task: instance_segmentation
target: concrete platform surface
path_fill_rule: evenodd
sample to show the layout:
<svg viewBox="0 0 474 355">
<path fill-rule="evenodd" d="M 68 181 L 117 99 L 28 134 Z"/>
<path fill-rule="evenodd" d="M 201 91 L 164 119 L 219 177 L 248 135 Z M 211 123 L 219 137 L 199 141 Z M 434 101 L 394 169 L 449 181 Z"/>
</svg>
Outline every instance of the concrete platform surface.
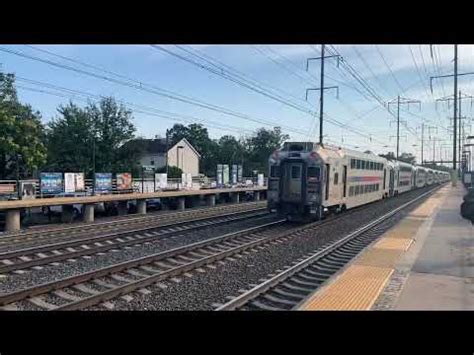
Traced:
<svg viewBox="0 0 474 355">
<path fill-rule="evenodd" d="M 474 310 L 474 231 L 471 222 L 461 217 L 460 210 L 462 198 L 467 191 L 461 186 L 451 187 L 439 209 L 433 213 L 427 226 L 421 227 L 417 237 L 417 246 L 407 254 L 398 267 L 399 274 L 403 274 L 404 269 L 408 272 L 398 296 L 391 308 L 398 310 Z M 411 268 L 407 269 L 411 264 Z"/>
</svg>

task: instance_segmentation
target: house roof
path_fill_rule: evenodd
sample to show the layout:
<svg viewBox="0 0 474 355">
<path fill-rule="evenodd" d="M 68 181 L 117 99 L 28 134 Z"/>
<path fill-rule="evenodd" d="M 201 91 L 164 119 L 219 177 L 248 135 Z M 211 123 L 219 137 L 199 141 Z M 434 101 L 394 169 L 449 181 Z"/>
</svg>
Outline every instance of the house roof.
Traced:
<svg viewBox="0 0 474 355">
<path fill-rule="evenodd" d="M 193 150 L 198 157 L 201 157 L 201 155 L 191 144 L 186 138 L 183 138 L 179 141 L 168 150 L 170 150 L 174 148 L 181 143 L 184 142 Z"/>
<path fill-rule="evenodd" d="M 167 150 L 166 139 L 150 139 L 138 138 L 129 141 L 124 144 L 127 148 L 137 148 L 142 149 L 144 153 L 152 154 L 165 153 Z"/>
<path fill-rule="evenodd" d="M 131 148 L 137 148 L 142 149 L 144 153 L 153 154 L 158 154 L 163 153 L 163 154 L 167 152 L 166 147 L 167 149 L 166 139 L 162 138 L 152 139 L 137 138 L 129 141 L 124 144 L 124 147 Z M 168 149 L 168 151 L 174 148 L 178 145 L 184 142 L 188 145 L 195 154 L 201 157 L 200 153 L 195 149 L 187 139 L 183 138 Z"/>
</svg>

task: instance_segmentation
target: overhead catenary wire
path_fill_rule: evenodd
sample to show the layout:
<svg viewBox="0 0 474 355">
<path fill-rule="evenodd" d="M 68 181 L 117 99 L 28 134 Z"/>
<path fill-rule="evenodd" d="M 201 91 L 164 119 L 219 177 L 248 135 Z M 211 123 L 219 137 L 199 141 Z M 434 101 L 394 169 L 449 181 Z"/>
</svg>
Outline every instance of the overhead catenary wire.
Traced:
<svg viewBox="0 0 474 355">
<path fill-rule="evenodd" d="M 253 117 L 224 107 L 208 103 L 202 100 L 200 100 L 164 89 L 130 78 L 125 81 L 94 73 L 49 60 L 41 58 L 18 51 L 10 49 L 4 47 L 0 47 L 0 51 L 12 54 L 29 59 L 41 62 L 49 65 L 68 70 L 110 82 L 150 93 L 199 107 L 207 109 L 227 115 L 247 120 L 268 126 L 280 126 L 290 131 L 295 131 L 294 128 L 282 125 L 276 122 Z M 294 133 L 302 133 L 298 131 Z M 63 58 L 67 57 L 61 56 Z"/>
</svg>

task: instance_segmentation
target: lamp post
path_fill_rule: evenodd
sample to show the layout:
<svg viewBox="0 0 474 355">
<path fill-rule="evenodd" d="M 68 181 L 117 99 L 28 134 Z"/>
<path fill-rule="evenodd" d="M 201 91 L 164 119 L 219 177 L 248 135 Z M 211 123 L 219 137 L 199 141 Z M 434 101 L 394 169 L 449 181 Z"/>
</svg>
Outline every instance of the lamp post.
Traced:
<svg viewBox="0 0 474 355">
<path fill-rule="evenodd" d="M 176 148 L 177 154 L 177 167 L 179 170 L 179 149 L 183 149 L 185 147 L 183 146 L 177 146 L 177 150 Z M 180 188 L 179 183 L 179 177 L 178 180 L 178 189 Z"/>
<path fill-rule="evenodd" d="M 17 153 L 16 156 L 16 181 L 17 195 L 18 199 L 21 199 L 20 186 L 20 180 L 19 165 L 19 161 L 22 157 L 21 154 Z"/>
</svg>

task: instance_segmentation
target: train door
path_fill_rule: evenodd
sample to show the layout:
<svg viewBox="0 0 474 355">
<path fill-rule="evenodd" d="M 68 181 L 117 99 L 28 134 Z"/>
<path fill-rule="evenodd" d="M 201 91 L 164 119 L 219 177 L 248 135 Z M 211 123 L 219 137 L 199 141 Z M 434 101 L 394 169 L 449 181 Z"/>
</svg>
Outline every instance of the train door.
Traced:
<svg viewBox="0 0 474 355">
<path fill-rule="evenodd" d="M 389 196 L 393 196 L 394 190 L 395 174 L 394 169 L 390 169 L 389 186 Z"/>
<path fill-rule="evenodd" d="M 288 202 L 293 202 L 298 203 L 302 201 L 303 166 L 303 162 L 289 162 L 284 165 L 283 173 L 282 194 L 282 200 Z"/>
<path fill-rule="evenodd" d="M 330 180 L 330 164 L 325 164 L 325 199 L 326 201 L 329 199 L 330 185 L 331 181 Z"/>
<path fill-rule="evenodd" d="M 347 165 L 343 165 L 343 174 L 342 178 L 343 190 L 343 198 L 346 198 L 347 194 Z"/>
<path fill-rule="evenodd" d="M 385 168 L 382 170 L 384 171 L 383 180 L 383 196 L 387 196 L 385 194 L 386 185 L 386 181 L 387 175 L 386 177 L 387 169 Z"/>
</svg>

